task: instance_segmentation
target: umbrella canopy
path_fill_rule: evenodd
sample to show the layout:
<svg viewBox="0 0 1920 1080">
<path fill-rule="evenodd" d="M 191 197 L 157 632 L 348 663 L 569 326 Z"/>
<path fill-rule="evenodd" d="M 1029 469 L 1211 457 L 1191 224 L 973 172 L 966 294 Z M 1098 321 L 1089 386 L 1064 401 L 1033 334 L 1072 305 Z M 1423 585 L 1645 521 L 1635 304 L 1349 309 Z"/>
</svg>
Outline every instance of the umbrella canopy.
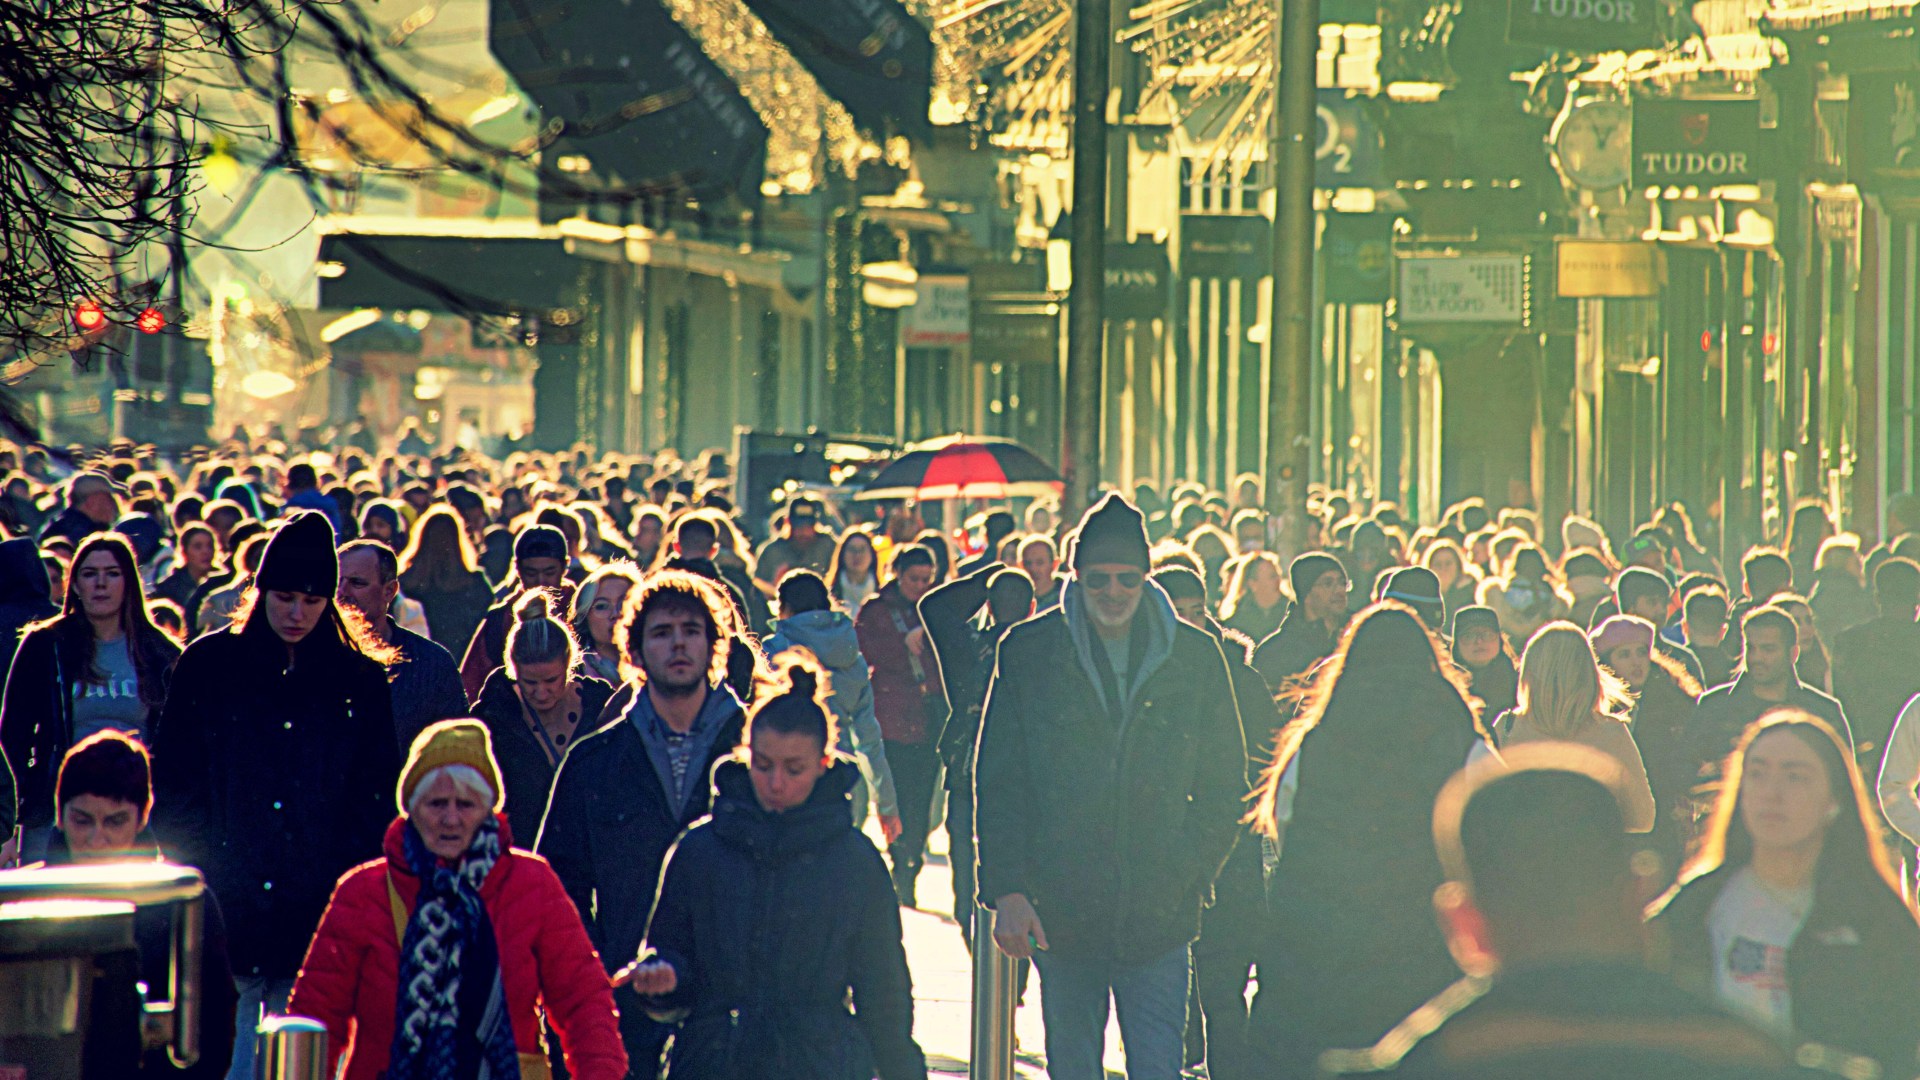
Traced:
<svg viewBox="0 0 1920 1080">
<path fill-rule="evenodd" d="M 858 500 L 915 498 L 921 500 L 967 498 L 996 499 L 1056 495 L 1064 488 L 1058 472 L 1017 442 L 1001 438 L 954 435 L 910 446 L 904 454 L 880 472 L 858 496 Z"/>
</svg>

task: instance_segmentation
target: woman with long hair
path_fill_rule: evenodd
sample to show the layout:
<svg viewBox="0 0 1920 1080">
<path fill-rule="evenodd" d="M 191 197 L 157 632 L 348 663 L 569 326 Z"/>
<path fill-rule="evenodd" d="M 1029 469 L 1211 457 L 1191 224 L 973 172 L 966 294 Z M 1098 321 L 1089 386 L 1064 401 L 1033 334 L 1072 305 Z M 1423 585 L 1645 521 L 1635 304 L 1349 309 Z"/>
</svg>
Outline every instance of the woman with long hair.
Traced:
<svg viewBox="0 0 1920 1080">
<path fill-rule="evenodd" d="M 1220 613 L 1222 625 L 1246 635 L 1254 643 L 1263 641 L 1277 630 L 1288 609 L 1288 602 L 1284 590 L 1285 576 L 1277 556 L 1270 552 L 1257 551 L 1236 557 L 1230 563 L 1231 571 Z"/>
<path fill-rule="evenodd" d="M 811 663 L 789 661 L 776 684 L 755 702 L 740 749 L 712 770 L 713 813 L 682 833 L 665 864 L 641 953 L 615 976 L 615 985 L 631 985 L 654 1018 L 679 1023 L 665 1067 L 678 1080 L 738 1080 L 745 1077 L 803 1077 L 824 1080 L 926 1080 L 925 1057 L 912 1035 L 913 1005 L 898 905 L 877 850 L 852 824 L 849 793 L 862 781 L 856 764 L 835 752 L 836 736 L 818 671 Z"/>
<path fill-rule="evenodd" d="M 152 592 L 154 598 L 171 600 L 184 612 L 186 605 L 200 584 L 217 571 L 219 547 L 212 528 L 202 522 L 196 521 L 181 527 L 174 551 L 174 562 L 170 573 L 157 583 Z"/>
<path fill-rule="evenodd" d="M 849 528 L 843 532 L 830 563 L 827 583 L 837 607 L 850 614 L 858 612 L 880 590 L 879 560 L 872 536 L 865 528 Z"/>
<path fill-rule="evenodd" d="M 1613 757 L 1623 770 L 1622 813 L 1630 832 L 1645 833 L 1654 826 L 1657 812 L 1644 761 L 1628 727 L 1626 714 L 1632 704 L 1632 693 L 1616 674 L 1600 665 L 1586 634 L 1571 622 L 1555 621 L 1534 634 L 1521 657 L 1516 708 L 1495 720 L 1491 730 L 1499 747 L 1539 741 L 1571 742 L 1587 746 Z"/>
<path fill-rule="evenodd" d="M 336 878 L 379 847 L 390 812 L 378 794 L 392 789 L 400 765 L 387 674 L 399 651 L 381 641 L 354 608 L 336 602 L 339 573 L 333 528 L 323 513 L 297 512 L 273 533 L 231 627 L 199 636 L 182 653 L 154 734 L 155 832 L 181 851 L 183 863 L 200 867 L 226 907 L 241 994 L 235 1067 L 250 1076 L 255 1027 L 262 1009 L 279 1012 Z"/>
<path fill-rule="evenodd" d="M 87 537 L 79 545 L 69 566 L 61 614 L 26 627 L 0 702 L 0 744 L 16 775 L 21 826 L 42 832 L 54 823 L 54 790 L 60 764 L 67 750 L 92 734 L 112 728 L 150 743 L 180 648 L 150 620 L 131 545 L 118 533 L 104 532 Z M 30 837 L 27 854 L 36 858 L 48 836 Z"/>
<path fill-rule="evenodd" d="M 447 505 L 434 505 L 416 521 L 399 563 L 403 593 L 423 606 L 432 639 L 457 658 L 463 655 L 492 601 L 492 591 L 478 563 L 469 535 L 457 513 Z"/>
<path fill-rule="evenodd" d="M 1679 984 L 1772 1032 L 1807 1062 L 1811 1056 L 1836 1074 L 1902 1076 L 1915 1074 L 1920 1034 L 1912 1003 L 1920 998 L 1920 927 L 1901 896 L 1888 855 L 1882 846 L 1880 820 L 1847 745 L 1828 723 L 1800 710 L 1777 709 L 1748 726 L 1728 761 L 1717 803 L 1678 885 L 1651 908 L 1657 959 L 1664 961 Z M 1878 1069 L 1856 1071 L 1838 1054 L 1872 1058 Z"/>
<path fill-rule="evenodd" d="M 641 583 L 642 574 L 631 561 L 622 559 L 607 563 L 589 575 L 574 593 L 569 621 L 570 628 L 581 648 L 581 662 L 586 672 L 614 688 L 624 682 L 620 667 L 623 654 L 613 636 L 620 621 L 626 596 Z"/>
<path fill-rule="evenodd" d="M 1821 545 L 1835 534 L 1836 530 L 1831 516 L 1824 505 L 1817 499 L 1805 499 L 1797 503 L 1790 517 L 1784 546 L 1792 571 L 1794 591 L 1802 593 L 1810 591 L 1814 582 L 1817 557 Z"/>
<path fill-rule="evenodd" d="M 1411 1011 L 1458 977 L 1432 913 L 1431 897 L 1444 878 L 1431 841 L 1431 808 L 1439 790 L 1484 739 L 1475 712 L 1464 693 L 1464 681 L 1411 609 L 1392 601 L 1371 605 L 1347 628 L 1335 652 L 1294 696 L 1298 708 L 1261 780 L 1252 819 L 1257 829 L 1282 846 L 1273 876 L 1268 934 L 1260 957 L 1261 969 L 1285 974 L 1262 981 L 1253 1005 L 1251 1042 L 1276 1076 L 1311 1075 L 1316 1055 L 1331 1047 L 1370 1045 Z"/>
<path fill-rule="evenodd" d="M 1537 630 L 1556 619 L 1566 619 L 1570 612 L 1570 598 L 1566 596 L 1541 549 L 1525 540 L 1516 540 L 1501 563 L 1501 576 L 1482 581 L 1478 599 L 1480 604 L 1494 610 L 1516 651 L 1521 651 Z"/>
<path fill-rule="evenodd" d="M 1480 578 L 1473 570 L 1460 544 L 1451 538 L 1437 537 L 1426 549 L 1421 558 L 1421 564 L 1434 573 L 1439 582 L 1442 596 L 1448 616 L 1448 633 L 1452 632 L 1453 615 L 1463 609 L 1475 605 Z"/>
</svg>

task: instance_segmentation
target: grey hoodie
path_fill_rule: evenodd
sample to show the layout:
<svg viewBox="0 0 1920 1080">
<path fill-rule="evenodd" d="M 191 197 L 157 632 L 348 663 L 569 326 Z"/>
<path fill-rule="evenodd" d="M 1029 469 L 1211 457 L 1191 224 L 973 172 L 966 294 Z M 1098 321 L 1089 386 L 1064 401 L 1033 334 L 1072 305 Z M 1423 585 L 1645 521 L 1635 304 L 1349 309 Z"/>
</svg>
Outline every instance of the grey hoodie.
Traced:
<svg viewBox="0 0 1920 1080">
<path fill-rule="evenodd" d="M 839 728 L 839 750 L 864 759 L 878 812 L 883 816 L 897 816 L 898 810 L 893 780 L 885 755 L 883 738 L 873 710 L 873 698 L 867 663 L 860 651 L 854 623 L 846 614 L 831 610 L 814 610 L 772 622 L 772 633 L 760 644 L 768 657 L 798 646 L 811 652 L 829 674 L 830 695 L 829 704 Z"/>
</svg>

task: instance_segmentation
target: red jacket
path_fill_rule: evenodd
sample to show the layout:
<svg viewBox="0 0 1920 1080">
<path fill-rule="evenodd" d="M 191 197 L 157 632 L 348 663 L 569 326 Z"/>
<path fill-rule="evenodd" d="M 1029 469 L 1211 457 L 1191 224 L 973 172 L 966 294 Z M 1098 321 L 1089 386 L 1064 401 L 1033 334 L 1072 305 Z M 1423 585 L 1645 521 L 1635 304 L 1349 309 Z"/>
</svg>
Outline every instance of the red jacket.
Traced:
<svg viewBox="0 0 1920 1080">
<path fill-rule="evenodd" d="M 891 582 L 863 605 L 854 622 L 861 652 L 870 667 L 874 711 L 885 741 L 909 744 L 925 743 L 929 740 L 927 698 L 942 692 L 933 649 L 924 647 L 918 658 L 919 671 L 916 679 L 915 660 L 905 640 L 912 630 L 923 628 L 917 606 L 903 599 L 897 583 Z"/>
<path fill-rule="evenodd" d="M 627 1063 L 608 977 L 569 898 L 544 858 L 513 848 L 491 870 L 479 890 L 497 939 L 504 993 L 518 1050 L 524 1055 L 541 1055 L 538 1007 L 544 1006 L 561 1044 L 568 1070 L 578 1080 L 625 1080 Z M 388 1065 L 394 1031 L 399 951 L 389 880 L 410 917 L 421 885 L 407 867 L 402 843 L 407 821 L 401 816 L 388 826 L 384 844 L 385 857 L 356 867 L 341 878 L 314 935 L 289 1002 L 288 1013 L 318 1020 L 329 1029 L 330 1077 L 343 1074 L 346 1080 L 376 1080 Z M 510 848 L 511 837 L 502 818 L 501 847 Z M 343 1053 L 350 1057 L 344 1074 L 336 1073 Z"/>
</svg>

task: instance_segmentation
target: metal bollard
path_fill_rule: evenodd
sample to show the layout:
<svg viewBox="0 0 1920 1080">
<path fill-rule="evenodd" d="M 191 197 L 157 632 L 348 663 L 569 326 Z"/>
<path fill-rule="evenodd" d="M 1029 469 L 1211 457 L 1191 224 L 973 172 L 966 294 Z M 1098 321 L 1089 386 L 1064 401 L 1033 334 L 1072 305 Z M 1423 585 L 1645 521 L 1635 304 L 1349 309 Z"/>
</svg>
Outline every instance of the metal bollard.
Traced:
<svg viewBox="0 0 1920 1080">
<path fill-rule="evenodd" d="M 973 1002 L 969 1080 L 1014 1080 L 1015 961 L 997 948 L 992 935 L 994 912 L 983 906 L 976 906 L 972 942 Z"/>
<path fill-rule="evenodd" d="M 294 1016 L 276 1016 L 265 1019 L 257 1028 L 258 1045 L 256 1061 L 257 1080 L 324 1080 L 328 1054 L 328 1034 L 323 1024 L 309 1018 Z"/>
</svg>

